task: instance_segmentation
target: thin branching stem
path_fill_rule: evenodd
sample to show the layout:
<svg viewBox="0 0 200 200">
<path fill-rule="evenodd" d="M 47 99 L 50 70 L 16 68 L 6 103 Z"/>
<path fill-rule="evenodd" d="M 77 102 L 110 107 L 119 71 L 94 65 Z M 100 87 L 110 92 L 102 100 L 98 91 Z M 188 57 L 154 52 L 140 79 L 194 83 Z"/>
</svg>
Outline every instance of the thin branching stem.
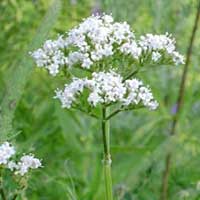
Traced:
<svg viewBox="0 0 200 200">
<path fill-rule="evenodd" d="M 123 82 L 124 82 L 129 79 L 135 75 L 139 72 L 139 69 L 138 69 L 134 71 L 128 75 L 128 76 L 124 78 Z"/>
<path fill-rule="evenodd" d="M 76 67 L 79 69 L 86 72 L 93 73 L 94 71 L 93 70 L 81 67 Z"/>
<path fill-rule="evenodd" d="M 105 120 L 109 120 L 110 119 L 116 115 L 120 112 L 124 110 L 121 108 L 120 108 L 114 111 L 109 115 L 107 116 Z"/>
<path fill-rule="evenodd" d="M 139 68 L 135 70 L 128 75 L 123 79 L 123 83 L 124 82 L 129 79 L 131 78 L 138 73 L 146 72 L 147 70 Z M 148 66 L 148 71 L 154 69 L 156 68 L 153 68 L 153 65 L 151 69 L 151 66 L 152 65 Z M 173 66 L 169 64 L 167 65 L 163 65 L 166 67 Z M 160 66 L 159 64 L 159 67 L 164 66 L 162 65 Z"/>
<path fill-rule="evenodd" d="M 171 136 L 175 134 L 176 134 L 176 128 L 183 102 L 185 91 L 185 86 L 187 78 L 189 64 L 191 59 L 192 51 L 195 37 L 197 29 L 198 29 L 198 24 L 200 16 L 200 0 L 198 2 L 197 11 L 193 28 L 187 51 L 186 57 L 186 61 L 184 67 L 179 90 L 176 106 L 176 114 L 174 118 L 173 119 L 171 128 L 170 133 Z M 172 152 L 169 152 L 166 157 L 165 164 L 165 169 L 163 173 L 162 185 L 161 192 L 160 200 L 168 200 L 168 183 L 170 171 L 172 155 Z"/>
<path fill-rule="evenodd" d="M 77 110 L 88 115 L 89 116 L 96 119 L 98 119 L 100 118 L 96 115 L 81 108 L 77 106 L 73 106 L 72 108 Z"/>
<path fill-rule="evenodd" d="M 121 108 L 117 109 L 111 113 L 111 114 L 106 117 L 106 120 L 108 120 L 115 116 L 119 113 L 123 111 L 129 111 L 137 109 L 137 110 L 145 107 L 141 106 L 130 108 L 124 108 L 122 105 Z"/>
</svg>

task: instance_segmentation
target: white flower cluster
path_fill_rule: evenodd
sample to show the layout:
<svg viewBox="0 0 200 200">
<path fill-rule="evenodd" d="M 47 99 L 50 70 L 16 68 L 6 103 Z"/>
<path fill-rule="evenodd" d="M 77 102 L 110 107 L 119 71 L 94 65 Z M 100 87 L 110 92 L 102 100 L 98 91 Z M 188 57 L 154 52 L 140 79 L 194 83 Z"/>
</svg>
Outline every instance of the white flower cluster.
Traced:
<svg viewBox="0 0 200 200">
<path fill-rule="evenodd" d="M 64 65 L 66 63 L 66 59 L 62 50 L 64 43 L 61 36 L 60 38 L 59 36 L 58 40 L 52 41 L 53 40 L 48 40 L 44 43 L 43 47 L 38 49 L 38 50 L 31 53 L 32 56 L 35 60 L 38 67 L 44 67 L 47 69 L 48 69 L 50 74 L 55 75 L 59 72 L 59 67 Z"/>
<path fill-rule="evenodd" d="M 152 59 L 155 63 L 156 62 L 161 58 L 162 58 L 162 54 L 165 53 L 172 58 L 172 60 L 176 65 L 180 64 L 184 64 L 184 57 L 175 50 L 176 49 L 175 44 L 175 40 L 172 36 L 167 33 L 164 35 L 160 35 L 146 34 L 145 36 L 141 36 L 140 40 L 139 41 L 139 45 L 145 53 L 149 51 L 152 52 Z"/>
<path fill-rule="evenodd" d="M 118 74 L 112 71 L 108 72 L 104 72 L 94 73 L 92 75 L 92 79 L 87 81 L 86 83 L 86 87 L 88 87 L 91 92 L 89 95 L 88 100 L 88 101 L 91 105 L 95 106 L 99 103 L 107 104 L 119 101 L 121 101 L 126 92 L 126 90 L 123 83 L 121 82 L 123 81 L 122 77 Z"/>
<path fill-rule="evenodd" d="M 131 79 L 133 80 L 126 80 L 125 82 L 125 86 L 127 89 L 127 96 L 123 99 L 123 103 L 125 106 L 132 105 L 136 105 L 140 103 L 141 103 L 146 107 L 147 107 L 151 110 L 155 110 L 158 106 L 159 105 L 157 101 L 155 101 L 151 91 L 149 87 L 147 86 L 146 88 L 143 84 L 143 82 L 136 79 Z"/>
<path fill-rule="evenodd" d="M 56 90 L 56 94 L 55 98 L 57 98 L 62 102 L 62 107 L 71 108 L 72 105 L 77 99 L 85 89 L 89 90 L 89 95 L 87 101 L 92 106 L 97 106 L 97 104 L 107 104 L 119 102 L 124 107 L 136 105 L 141 105 L 147 107 L 152 110 L 156 109 L 158 105 L 157 101 L 155 101 L 151 92 L 149 88 L 144 86 L 142 82 L 136 79 L 128 80 L 124 82 L 122 77 L 114 71 L 106 72 L 93 73 L 91 79 L 74 79 L 70 84 L 66 85 L 64 91 L 60 90 Z"/>
<path fill-rule="evenodd" d="M 12 146 L 7 142 L 3 143 L 0 147 L 0 165 L 5 164 L 7 164 L 9 159 L 15 154 L 15 150 L 13 146 Z"/>
<path fill-rule="evenodd" d="M 171 38 L 171 36 L 167 34 L 163 35 L 157 35 L 147 34 L 146 36 L 142 36 L 139 40 L 136 40 L 135 36 L 129 25 L 125 22 L 120 23 L 113 20 L 112 16 L 108 15 L 96 16 L 92 15 L 86 19 L 76 27 L 71 30 L 66 35 L 59 36 L 57 40 L 48 40 L 44 43 L 43 47 L 31 53 L 32 57 L 35 59 L 37 66 L 47 68 L 51 74 L 55 76 L 58 73 L 61 66 L 70 67 L 77 65 L 83 68 L 90 68 L 106 57 L 114 56 L 120 52 L 121 54 L 128 55 L 134 60 L 142 60 L 142 57 L 147 53 L 152 53 L 152 61 L 157 62 L 166 52 L 175 64 L 179 64 L 184 62 L 183 57 L 179 53 L 175 51 L 175 40 Z"/>
<path fill-rule="evenodd" d="M 40 160 L 34 157 L 34 155 L 24 155 L 19 159 L 21 160 L 17 163 L 16 163 L 12 161 L 11 160 L 8 164 L 8 167 L 11 171 L 16 170 L 15 174 L 20 174 L 22 176 L 26 174 L 31 169 L 36 169 L 42 166 Z"/>
<path fill-rule="evenodd" d="M 21 157 L 19 162 L 14 162 L 16 161 L 11 160 L 11 158 L 16 152 L 13 146 L 11 146 L 8 142 L 4 142 L 0 147 L 0 165 L 4 165 L 5 166 L 12 171 L 15 171 L 15 174 L 19 174 L 22 176 L 29 172 L 29 169 L 36 169 L 42 166 L 41 161 L 38 159 L 33 156 L 35 155 L 24 155 Z"/>
<path fill-rule="evenodd" d="M 62 103 L 62 107 L 66 108 L 70 108 L 72 104 L 76 99 L 76 96 L 82 92 L 84 88 L 85 84 L 85 79 L 81 80 L 83 79 L 74 78 L 72 82 L 70 84 L 66 84 L 65 87 L 64 91 L 58 90 L 56 90 L 56 94 L 55 98 L 56 98 L 60 99 Z"/>
</svg>

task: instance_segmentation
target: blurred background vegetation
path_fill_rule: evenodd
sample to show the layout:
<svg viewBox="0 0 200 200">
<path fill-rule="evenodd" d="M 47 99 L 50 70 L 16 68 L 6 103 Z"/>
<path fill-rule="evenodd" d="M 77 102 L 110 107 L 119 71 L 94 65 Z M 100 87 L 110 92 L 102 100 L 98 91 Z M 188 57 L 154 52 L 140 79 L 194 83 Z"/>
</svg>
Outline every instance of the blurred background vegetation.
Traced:
<svg viewBox="0 0 200 200">
<path fill-rule="evenodd" d="M 65 80 L 50 77 L 46 72 L 35 68 L 28 57 L 28 51 L 33 48 L 30 44 L 36 34 L 41 34 L 36 30 L 40 25 L 44 28 L 46 24 L 41 24 L 45 14 L 51 5 L 51 1 L 41 0 L 0 0 L 0 103 L 6 96 L 11 95 L 9 105 L 12 109 L 14 116 L 9 117 L 9 108 L 4 114 L 12 119 L 12 129 L 3 124 L 0 130 L 10 136 L 17 146 L 18 150 L 33 152 L 39 157 L 43 159 L 43 169 L 36 171 L 30 181 L 30 186 L 26 195 L 28 200 L 104 200 L 103 180 L 101 163 L 102 153 L 101 135 L 99 122 L 84 115 L 73 111 L 63 110 L 58 102 L 53 99 L 55 88 Z M 189 67 L 189 73 L 183 107 L 177 129 L 177 135 L 169 138 L 169 131 L 183 68 L 171 66 L 167 68 L 163 67 L 153 71 L 151 70 L 138 74 L 145 82 L 151 85 L 154 93 L 160 103 L 159 109 L 153 113 L 146 110 L 142 110 L 120 114 L 113 119 L 111 128 L 112 136 L 113 174 L 114 190 L 117 200 L 159 200 L 162 174 L 164 167 L 164 160 L 167 150 L 171 149 L 174 153 L 169 190 L 171 200 L 187 199 L 192 200 L 200 200 L 200 142 L 199 138 L 200 122 L 200 41 L 200 30 L 198 30 L 194 45 L 191 63 Z M 56 22 L 45 39 L 56 37 L 57 33 L 62 33 L 80 22 L 82 18 L 87 17 L 92 13 L 99 12 L 113 13 L 115 19 L 121 21 L 128 21 L 137 35 L 145 33 L 161 33 L 170 32 L 176 38 L 179 51 L 185 55 L 191 33 L 196 11 L 197 0 L 95 0 L 62 0 L 62 6 Z M 48 13 L 53 18 L 53 8 Z"/>
</svg>

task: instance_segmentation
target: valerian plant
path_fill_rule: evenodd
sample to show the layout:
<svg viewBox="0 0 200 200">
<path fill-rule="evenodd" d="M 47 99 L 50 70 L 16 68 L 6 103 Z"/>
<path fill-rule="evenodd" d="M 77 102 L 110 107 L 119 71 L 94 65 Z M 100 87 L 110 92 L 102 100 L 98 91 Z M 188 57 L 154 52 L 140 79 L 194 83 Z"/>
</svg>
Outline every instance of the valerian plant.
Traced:
<svg viewBox="0 0 200 200">
<path fill-rule="evenodd" d="M 41 161 L 39 159 L 35 158 L 33 154 L 24 154 L 19 158 L 15 149 L 9 142 L 4 142 L 4 143 L 0 145 L 0 195 L 2 199 L 3 200 L 15 200 L 19 196 L 27 189 L 28 185 L 28 181 L 32 169 L 36 169 L 40 167 L 42 167 Z M 8 188 L 6 183 L 8 180 L 13 182 L 10 184 L 11 188 Z"/>
<path fill-rule="evenodd" d="M 65 75 L 70 81 L 64 87 L 64 89 L 57 89 L 55 92 L 55 98 L 60 100 L 62 107 L 68 109 L 75 109 L 80 110 L 101 121 L 102 127 L 102 138 L 104 149 L 104 157 L 103 161 L 104 167 L 104 176 L 105 182 L 106 200 L 113 200 L 111 169 L 110 136 L 110 119 L 120 112 L 127 110 L 137 109 L 146 107 L 150 110 L 155 110 L 159 104 L 154 98 L 149 86 L 145 86 L 143 82 L 134 76 L 142 70 L 162 65 L 178 65 L 184 63 L 184 57 L 176 51 L 175 44 L 175 39 L 169 34 L 159 35 L 147 34 L 137 39 L 134 33 L 126 22 L 114 22 L 112 15 L 93 15 L 83 20 L 79 25 L 63 35 L 59 35 L 56 40 L 47 40 L 41 48 L 35 51 L 30 53 L 34 59 L 38 67 L 46 68 L 52 76 L 61 75 Z"/>
</svg>

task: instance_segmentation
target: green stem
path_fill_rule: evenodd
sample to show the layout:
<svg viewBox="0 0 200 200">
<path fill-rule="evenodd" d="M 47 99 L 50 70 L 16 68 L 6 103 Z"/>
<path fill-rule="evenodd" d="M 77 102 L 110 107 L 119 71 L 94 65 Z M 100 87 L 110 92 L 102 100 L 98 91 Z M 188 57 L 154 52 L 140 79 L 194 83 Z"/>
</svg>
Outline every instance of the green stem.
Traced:
<svg viewBox="0 0 200 200">
<path fill-rule="evenodd" d="M 3 179 L 2 170 L 4 169 L 0 168 L 0 195 L 2 199 L 2 200 L 6 200 L 7 199 L 3 188 Z"/>
<path fill-rule="evenodd" d="M 6 198 L 3 188 L 0 188 L 0 192 L 2 199 L 2 200 L 6 200 Z"/>
<path fill-rule="evenodd" d="M 190 39 L 189 44 L 187 51 L 185 64 L 182 75 L 181 80 L 178 97 L 177 102 L 177 114 L 179 114 L 180 110 L 182 107 L 184 97 L 185 93 L 186 85 L 185 87 L 186 83 L 188 74 L 189 66 L 193 51 L 196 34 L 199 27 L 198 26 L 200 18 L 200 0 L 198 2 L 197 8 L 196 15 L 194 23 L 193 28 Z M 171 125 L 176 127 L 176 126 L 178 118 L 179 117 L 175 117 L 174 120 L 173 125 Z M 173 126 L 174 131 L 175 133 L 175 129 Z M 173 132 L 172 136 L 174 134 Z"/>
<path fill-rule="evenodd" d="M 185 93 L 187 77 L 188 73 L 189 66 L 192 54 L 194 43 L 195 38 L 198 27 L 198 25 L 200 17 L 200 0 L 198 2 L 196 15 L 189 44 L 187 51 L 186 58 L 185 66 L 184 67 L 180 85 L 179 90 L 178 96 L 176 104 L 177 107 L 176 114 L 173 119 L 172 122 L 172 126 L 170 131 L 170 135 L 172 136 L 176 134 L 176 130 L 177 124 L 179 120 L 180 115 L 183 104 L 184 97 Z M 163 177 L 162 181 L 161 190 L 160 200 L 168 200 L 168 192 L 169 180 L 171 164 L 172 157 L 174 153 L 172 152 L 168 152 L 168 153 L 165 160 L 165 168 L 163 173 Z"/>
<path fill-rule="evenodd" d="M 103 138 L 104 152 L 104 157 L 103 161 L 104 169 L 105 188 L 106 192 L 106 200 L 113 200 L 112 183 L 111 169 L 111 165 L 112 159 L 111 161 L 110 146 L 110 121 L 105 119 L 108 115 L 109 117 L 110 111 L 108 107 L 106 108 L 104 107 L 102 111 L 103 116 L 102 117 L 102 134 Z"/>
</svg>

